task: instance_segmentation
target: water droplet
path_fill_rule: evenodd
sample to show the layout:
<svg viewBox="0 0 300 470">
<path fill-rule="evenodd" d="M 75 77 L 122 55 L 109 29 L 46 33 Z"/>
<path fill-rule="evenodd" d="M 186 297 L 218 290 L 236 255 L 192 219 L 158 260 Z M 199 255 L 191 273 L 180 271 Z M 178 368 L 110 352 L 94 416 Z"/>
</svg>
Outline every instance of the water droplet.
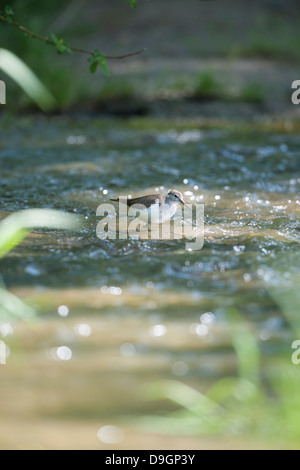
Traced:
<svg viewBox="0 0 300 470">
<path fill-rule="evenodd" d="M 41 275 L 41 271 L 38 267 L 33 264 L 26 265 L 25 272 L 33 276 L 37 276 Z"/>
<path fill-rule="evenodd" d="M 80 145 L 85 143 L 86 141 L 86 136 L 80 135 L 77 136 L 71 135 L 69 136 L 68 136 L 66 140 L 68 145 Z"/>
<path fill-rule="evenodd" d="M 121 295 L 122 293 L 122 289 L 119 287 L 118 287 L 113 286 L 109 287 L 109 293 L 113 295 Z"/>
<path fill-rule="evenodd" d="M 64 317 L 68 316 L 69 312 L 69 308 L 65 305 L 62 305 L 58 307 L 58 314 L 63 317 Z"/>
<path fill-rule="evenodd" d="M 246 283 L 251 281 L 252 279 L 252 278 L 251 274 L 247 273 L 246 272 L 243 276 L 243 278 Z"/>
<path fill-rule="evenodd" d="M 70 360 L 72 357 L 72 350 L 67 346 L 61 346 L 57 348 L 53 348 L 51 351 L 51 355 L 53 358 L 61 360 L 66 361 Z"/>
<path fill-rule="evenodd" d="M 91 333 L 92 329 L 91 329 L 90 325 L 86 324 L 77 324 L 74 326 L 74 330 L 76 334 L 82 336 L 87 337 L 91 335 Z"/>
<path fill-rule="evenodd" d="M 172 366 L 172 373 L 177 376 L 181 376 L 185 375 L 188 371 L 189 369 L 188 365 L 184 362 L 182 361 L 177 361 L 179 362 L 175 362 Z"/>
<path fill-rule="evenodd" d="M 211 312 L 206 312 L 200 316 L 200 319 L 201 323 L 206 324 L 204 325 L 209 325 L 215 322 L 215 315 Z"/>
<path fill-rule="evenodd" d="M 136 350 L 135 346 L 131 343 L 123 343 L 120 347 L 120 351 L 122 355 L 127 356 L 132 356 L 136 354 Z"/>
<path fill-rule="evenodd" d="M 233 251 L 234 249 L 235 253 L 239 254 L 243 252 L 245 250 L 245 246 L 241 245 L 239 246 L 235 245 L 234 247 L 233 245 Z"/>
<path fill-rule="evenodd" d="M 199 336 L 205 336 L 208 332 L 208 327 L 204 324 L 192 324 L 190 328 L 190 331 L 193 333 L 198 335 Z"/>
<path fill-rule="evenodd" d="M 153 326 L 152 326 L 149 331 L 149 335 L 157 337 L 162 336 L 166 334 L 166 327 L 162 324 L 157 324 Z"/>
</svg>

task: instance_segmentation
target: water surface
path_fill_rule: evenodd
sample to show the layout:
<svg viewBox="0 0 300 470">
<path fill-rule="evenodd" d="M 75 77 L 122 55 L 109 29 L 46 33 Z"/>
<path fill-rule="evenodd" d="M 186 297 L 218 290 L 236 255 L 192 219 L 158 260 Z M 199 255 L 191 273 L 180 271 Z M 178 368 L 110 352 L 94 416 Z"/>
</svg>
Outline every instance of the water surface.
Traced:
<svg viewBox="0 0 300 470">
<path fill-rule="evenodd" d="M 46 121 L 20 121 L 18 127 L 7 127 L 0 145 L 1 185 L 1 217 L 22 209 L 39 207 L 59 209 L 83 215 L 85 225 L 80 232 L 48 230 L 34 230 L 24 242 L 1 261 L 1 272 L 7 288 L 23 298 L 30 299 L 40 308 L 39 320 L 36 325 L 14 324 L 9 334 L 3 336 L 10 349 L 7 365 L 1 368 L 1 421 L 2 447 L 105 448 L 111 446 L 97 437 L 98 428 L 108 425 L 118 425 L 122 432 L 118 448 L 147 448 L 147 442 L 162 448 L 208 446 L 212 443 L 182 436 L 171 443 L 168 436 L 159 440 L 159 431 L 137 435 L 132 418 L 174 410 L 170 402 L 150 400 L 140 386 L 162 379 L 178 380 L 204 392 L 216 379 L 237 374 L 237 359 L 231 345 L 229 309 L 234 305 L 257 339 L 264 360 L 272 359 L 282 352 L 289 352 L 293 335 L 288 321 L 274 296 L 274 291 L 282 291 L 299 274 L 300 140 L 297 133 L 238 126 L 234 128 L 201 126 L 195 122 L 159 122 L 52 118 Z M 117 195 L 136 195 L 167 191 L 170 187 L 181 191 L 188 203 L 205 204 L 205 244 L 200 251 L 186 251 L 184 240 L 99 240 L 96 235 L 98 205 Z M 24 434 L 21 430 L 27 424 L 31 431 Z M 83 438 L 80 429 L 86 429 L 87 438 Z M 61 440 L 60 433 L 68 436 Z"/>
</svg>

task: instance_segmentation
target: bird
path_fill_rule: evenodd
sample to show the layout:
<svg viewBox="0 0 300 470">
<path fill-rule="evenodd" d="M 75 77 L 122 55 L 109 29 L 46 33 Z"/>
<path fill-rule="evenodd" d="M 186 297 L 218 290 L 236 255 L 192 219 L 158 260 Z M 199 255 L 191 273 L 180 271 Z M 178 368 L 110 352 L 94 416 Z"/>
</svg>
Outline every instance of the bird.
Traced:
<svg viewBox="0 0 300 470">
<path fill-rule="evenodd" d="M 165 194 L 161 193 L 159 194 L 152 194 L 125 200 L 128 207 L 134 206 L 134 208 L 140 212 L 139 217 L 148 223 L 149 221 L 149 215 L 154 223 L 162 223 L 172 218 L 176 212 L 178 203 L 182 205 L 187 207 L 182 194 L 178 190 L 171 189 Z M 116 202 L 122 202 L 122 198 L 118 198 L 114 199 L 111 198 L 110 200 Z"/>
</svg>

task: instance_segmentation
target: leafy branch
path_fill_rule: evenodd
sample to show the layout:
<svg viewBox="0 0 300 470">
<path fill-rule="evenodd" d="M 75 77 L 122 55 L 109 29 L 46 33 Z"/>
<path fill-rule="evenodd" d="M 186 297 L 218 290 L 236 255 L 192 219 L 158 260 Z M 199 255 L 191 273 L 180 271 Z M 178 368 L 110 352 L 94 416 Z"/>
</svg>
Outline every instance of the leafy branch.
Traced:
<svg viewBox="0 0 300 470">
<path fill-rule="evenodd" d="M 88 61 L 91 62 L 90 68 L 90 72 L 94 74 L 97 68 L 99 64 L 100 66 L 102 71 L 105 75 L 109 75 L 109 71 L 106 64 L 106 57 L 97 50 L 95 50 L 92 55 L 92 56 L 88 58 Z"/>
<path fill-rule="evenodd" d="M 91 62 L 90 69 L 91 73 L 94 73 L 99 65 L 102 71 L 105 75 L 109 75 L 109 71 L 106 62 L 109 60 L 119 60 L 138 55 L 144 52 L 144 48 L 140 50 L 117 56 L 113 56 L 101 53 L 97 49 L 93 51 L 75 47 L 69 46 L 62 38 L 58 38 L 55 34 L 51 33 L 51 38 L 40 35 L 32 31 L 13 20 L 14 12 L 11 6 L 6 5 L 4 9 L 0 11 L 0 20 L 15 27 L 21 31 L 27 36 L 41 41 L 45 43 L 56 47 L 57 52 L 62 53 L 66 52 L 68 53 L 77 52 L 89 55 L 88 61 Z M 132 8 L 136 8 L 137 4 L 136 0 L 125 0 L 130 2 Z"/>
</svg>

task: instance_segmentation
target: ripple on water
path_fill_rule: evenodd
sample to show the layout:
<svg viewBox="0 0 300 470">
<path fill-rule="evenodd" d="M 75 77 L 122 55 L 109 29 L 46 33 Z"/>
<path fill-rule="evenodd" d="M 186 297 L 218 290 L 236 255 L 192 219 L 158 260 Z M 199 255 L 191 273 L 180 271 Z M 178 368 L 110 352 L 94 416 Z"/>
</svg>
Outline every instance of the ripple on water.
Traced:
<svg viewBox="0 0 300 470">
<path fill-rule="evenodd" d="M 8 287 L 30 287 L 56 290 L 55 321 L 68 324 L 67 334 L 58 336 L 60 345 L 51 349 L 50 358 L 57 368 L 60 361 L 70 361 L 72 367 L 77 360 L 77 344 L 99 340 L 89 357 L 91 369 L 95 361 L 100 370 L 124 371 L 119 361 L 127 361 L 127 367 L 132 367 L 135 360 L 149 358 L 149 371 L 156 367 L 155 359 L 162 356 L 162 374 L 178 378 L 235 370 L 230 360 L 218 353 L 217 346 L 228 346 L 228 339 L 220 324 L 228 325 L 227 306 L 234 302 L 257 332 L 257 336 L 267 345 L 285 327 L 281 321 L 279 304 L 270 293 L 290 286 L 292 278 L 300 274 L 296 264 L 299 254 L 299 158 L 300 146 L 298 136 L 260 133 L 205 131 L 193 127 L 183 130 L 172 125 L 166 132 L 155 130 L 138 131 L 119 123 L 108 128 L 94 127 L 91 122 L 70 129 L 67 125 L 44 126 L 34 144 L 13 133 L 6 135 L 8 149 L 0 148 L 0 155 L 3 177 L 1 189 L 1 211 L 14 211 L 28 207 L 54 207 L 87 216 L 87 228 L 81 233 L 50 231 L 35 231 L 13 252 L 1 261 L 4 280 Z M 205 245 L 199 252 L 186 252 L 183 240 L 99 240 L 96 235 L 96 210 L 98 205 L 118 193 L 135 195 L 165 191 L 170 187 L 177 187 L 189 202 L 203 203 L 205 207 Z M 123 431 L 109 424 L 99 428 L 98 437 L 103 443 L 117 443 L 123 440 Z M 207 362 L 198 351 L 217 347 Z M 0 332 L 3 337 L 10 334 L 10 327 L 1 322 Z M 100 324 L 91 324 L 85 308 L 92 317 Z M 183 322 L 178 326 L 171 323 L 179 318 Z M 165 346 L 171 356 L 161 353 Z"/>
</svg>

